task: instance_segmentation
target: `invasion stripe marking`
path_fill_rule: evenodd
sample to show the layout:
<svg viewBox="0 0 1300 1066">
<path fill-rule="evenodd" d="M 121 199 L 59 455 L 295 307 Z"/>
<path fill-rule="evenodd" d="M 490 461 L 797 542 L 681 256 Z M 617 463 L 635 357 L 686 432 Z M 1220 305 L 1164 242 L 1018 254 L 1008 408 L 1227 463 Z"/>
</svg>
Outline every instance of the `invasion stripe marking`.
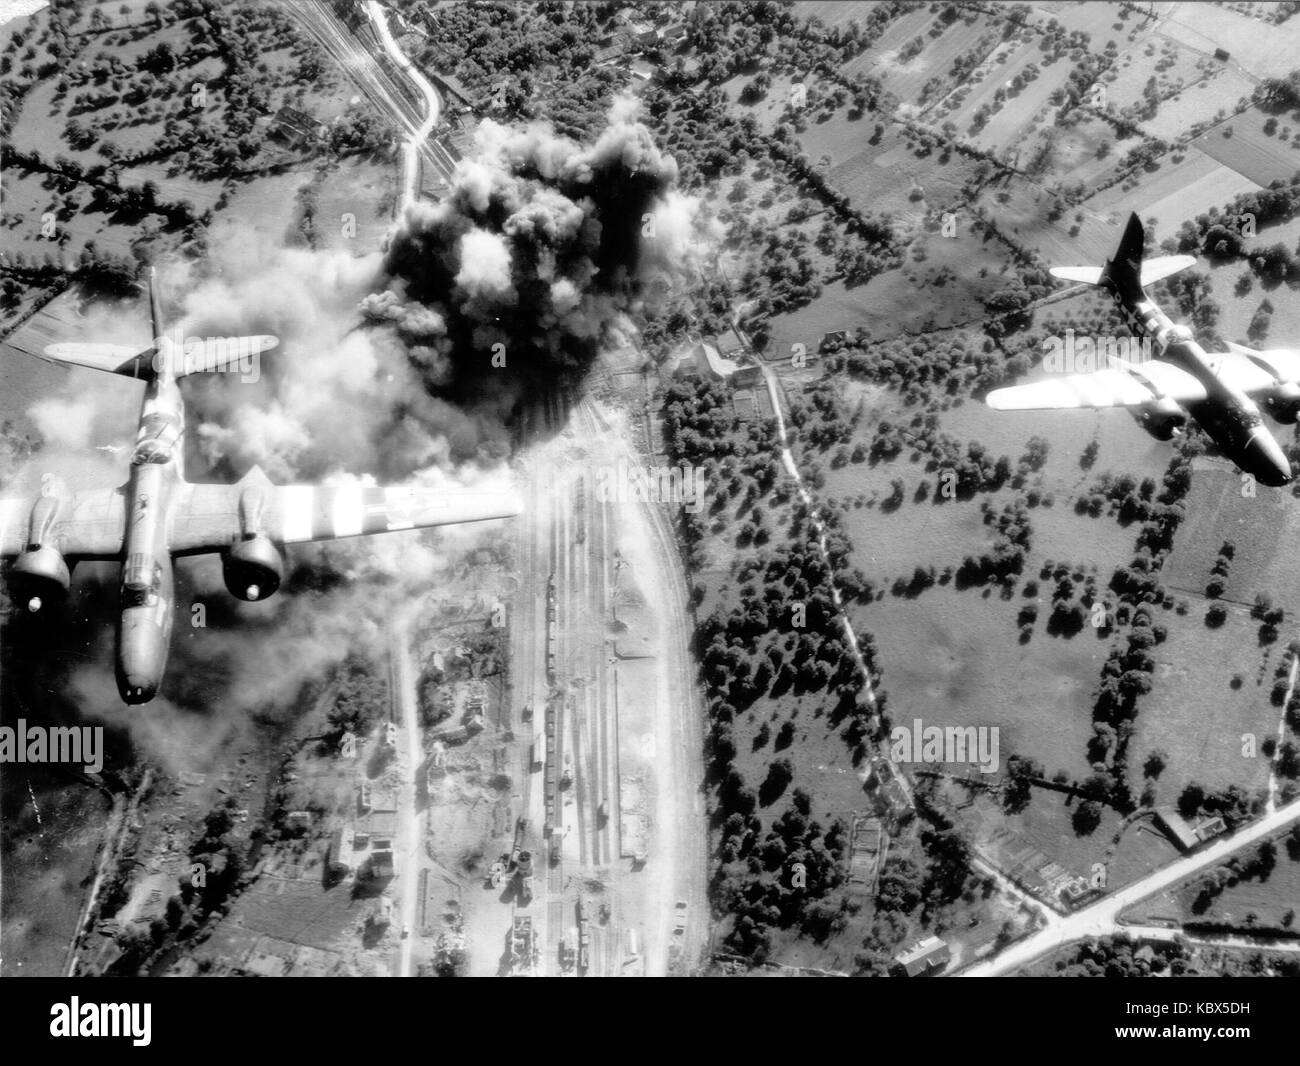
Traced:
<svg viewBox="0 0 1300 1066">
<path fill-rule="evenodd" d="M 335 537 L 347 537 L 361 534 L 365 528 L 364 497 L 364 487 L 358 484 L 333 487 L 333 503 L 331 516 L 332 532 Z"/>
<path fill-rule="evenodd" d="M 391 531 L 414 528 L 414 516 L 418 502 L 409 488 L 393 486 L 385 489 L 386 529 Z"/>
<path fill-rule="evenodd" d="M 315 490 L 312 486 L 292 485 L 278 488 L 281 516 L 281 533 L 284 543 L 296 543 L 310 541 L 313 536 L 313 517 Z"/>
</svg>

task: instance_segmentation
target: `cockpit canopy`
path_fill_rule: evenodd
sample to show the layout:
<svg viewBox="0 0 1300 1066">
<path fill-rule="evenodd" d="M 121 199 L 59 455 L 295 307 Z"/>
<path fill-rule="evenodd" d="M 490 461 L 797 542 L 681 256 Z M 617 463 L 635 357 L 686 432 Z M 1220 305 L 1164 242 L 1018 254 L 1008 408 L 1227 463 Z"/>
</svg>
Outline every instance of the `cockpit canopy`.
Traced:
<svg viewBox="0 0 1300 1066">
<path fill-rule="evenodd" d="M 147 463 L 167 463 L 172 457 L 181 433 L 181 426 L 174 416 L 160 413 L 154 413 L 146 416 L 141 425 L 132 455 L 132 463 L 136 465 Z"/>
<path fill-rule="evenodd" d="M 124 570 L 121 591 L 121 605 L 122 609 L 152 606 L 157 602 L 162 584 L 162 569 L 159 563 L 144 555 L 133 555 Z"/>
</svg>

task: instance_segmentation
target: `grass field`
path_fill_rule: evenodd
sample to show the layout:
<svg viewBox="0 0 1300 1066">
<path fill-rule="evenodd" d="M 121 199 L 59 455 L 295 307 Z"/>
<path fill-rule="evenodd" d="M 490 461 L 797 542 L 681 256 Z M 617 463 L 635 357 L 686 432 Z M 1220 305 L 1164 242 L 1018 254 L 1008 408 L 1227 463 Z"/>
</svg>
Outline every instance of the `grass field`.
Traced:
<svg viewBox="0 0 1300 1066">
<path fill-rule="evenodd" d="M 1185 136 L 1198 124 L 1203 124 L 1221 111 L 1227 113 L 1236 108 L 1241 100 L 1249 98 L 1256 84 L 1253 80 L 1234 67 L 1215 63 L 1196 80 L 1191 80 L 1178 92 L 1161 99 L 1155 116 L 1140 121 L 1141 128 L 1149 135 L 1172 143 Z"/>
<path fill-rule="evenodd" d="M 1037 759 L 1050 774 L 1062 769 L 1074 777 L 1087 776 L 1086 746 L 1092 731 L 1089 708 L 1108 645 L 1087 631 L 1069 639 L 1050 637 L 1038 631 L 1027 645 L 1018 642 L 1016 618 L 1024 599 L 1005 600 L 985 590 L 935 587 L 912 599 L 889 596 L 868 606 L 855 606 L 851 611 L 855 626 L 873 632 L 879 648 L 879 661 L 890 700 L 889 711 L 895 723 L 907 723 L 919 716 L 930 725 L 999 726 L 1002 760 L 1014 752 Z"/>
<path fill-rule="evenodd" d="M 1288 491 L 1259 487 L 1254 496 L 1243 496 L 1240 476 L 1221 465 L 1198 462 L 1187 504 L 1188 518 L 1179 531 L 1165 569 L 1167 583 L 1181 592 L 1201 596 L 1223 541 L 1231 540 L 1237 549 L 1229 569 L 1224 598 L 1248 607 L 1259 592 L 1269 592 L 1274 602 L 1292 614 L 1300 610 L 1300 575 L 1295 568 L 1294 549 L 1300 534 L 1300 515 Z"/>
<path fill-rule="evenodd" d="M 1243 734 L 1253 734 L 1257 744 L 1276 732 L 1279 711 L 1268 700 L 1279 649 L 1265 663 L 1259 651 L 1247 657 L 1239 649 L 1252 647 L 1257 626 L 1243 611 L 1233 611 L 1223 626 L 1215 631 L 1203 625 L 1204 611 L 1197 606 L 1186 617 L 1166 612 L 1159 617 L 1169 630 L 1168 640 L 1153 651 L 1156 664 L 1151 693 L 1144 697 L 1130 744 L 1131 765 L 1136 769 L 1152 750 L 1163 750 L 1170 757 L 1157 785 L 1157 802 L 1174 803 L 1187 783 L 1193 780 L 1216 790 L 1235 783 L 1252 792 L 1266 785 L 1269 761 L 1261 755 L 1243 757 Z M 1233 690 L 1232 679 L 1237 673 L 1244 676 L 1240 689 Z"/>
<path fill-rule="evenodd" d="M 1300 46 L 1300 26 L 1295 19 L 1289 19 L 1279 25 L 1248 17 L 1221 4 L 1177 4 L 1161 23 L 1161 32 L 1171 39 L 1194 49 L 1210 53 L 1221 47 L 1230 54 L 1232 63 L 1255 77 L 1284 77 L 1296 66 L 1295 58 Z"/>
<path fill-rule="evenodd" d="M 1262 187 L 1273 180 L 1290 178 L 1300 167 L 1300 138 L 1287 141 L 1280 135 L 1285 122 L 1278 120 L 1277 132 L 1271 135 L 1264 130 L 1270 116 L 1257 108 L 1251 108 L 1214 126 L 1192 142 L 1195 147 Z"/>
<path fill-rule="evenodd" d="M 393 224 L 390 213 L 397 191 L 397 175 L 391 163 L 351 156 L 326 177 L 318 193 L 316 247 L 323 249 L 348 249 L 359 255 L 380 250 Z"/>
<path fill-rule="evenodd" d="M 1261 188 L 1260 184 L 1196 148 L 1191 148 L 1181 162 L 1167 161 L 1156 174 L 1147 176 L 1135 189 L 1127 190 L 1116 184 L 1088 202 L 1089 210 L 1126 216 L 1127 211 L 1136 211 L 1144 221 L 1156 220 L 1154 235 L 1157 242 L 1175 234 L 1183 220 L 1228 203 L 1239 194 Z"/>
</svg>

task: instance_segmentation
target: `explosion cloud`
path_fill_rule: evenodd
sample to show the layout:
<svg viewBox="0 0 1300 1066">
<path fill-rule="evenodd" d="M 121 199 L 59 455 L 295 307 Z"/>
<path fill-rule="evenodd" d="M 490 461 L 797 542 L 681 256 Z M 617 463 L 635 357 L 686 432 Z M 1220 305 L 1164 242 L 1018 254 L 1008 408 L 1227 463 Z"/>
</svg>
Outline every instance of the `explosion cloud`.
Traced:
<svg viewBox="0 0 1300 1066">
<path fill-rule="evenodd" d="M 435 205 L 415 204 L 391 243 L 384 264 L 388 288 L 363 300 L 362 309 L 370 319 L 390 323 L 423 354 L 414 360 L 427 388 L 466 407 L 505 418 L 524 391 L 580 377 L 615 330 L 629 331 L 628 315 L 640 308 L 648 284 L 675 281 L 697 265 L 704 242 L 696 202 L 675 192 L 676 163 L 657 149 L 647 128 L 635 120 L 635 103 L 620 99 L 611 110 L 608 126 L 593 145 L 583 145 L 558 135 L 541 122 L 518 131 L 485 121 L 477 130 L 476 155 L 459 166 L 446 199 Z"/>
</svg>

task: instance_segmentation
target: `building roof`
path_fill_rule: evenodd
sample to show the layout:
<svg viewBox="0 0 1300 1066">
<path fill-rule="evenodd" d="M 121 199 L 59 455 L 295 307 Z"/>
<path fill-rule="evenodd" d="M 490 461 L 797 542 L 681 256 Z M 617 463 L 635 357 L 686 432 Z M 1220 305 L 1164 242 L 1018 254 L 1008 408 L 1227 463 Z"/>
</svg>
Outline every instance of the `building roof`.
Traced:
<svg viewBox="0 0 1300 1066">
<path fill-rule="evenodd" d="M 1222 817 L 1214 816 L 1203 820 L 1195 826 L 1194 833 L 1199 841 L 1204 842 L 1227 831 L 1227 825 Z"/>
<path fill-rule="evenodd" d="M 1155 809 L 1154 814 L 1157 821 L 1170 836 L 1178 847 L 1183 850 L 1190 850 L 1196 847 L 1199 841 L 1195 831 L 1173 807 L 1163 806 Z"/>
<path fill-rule="evenodd" d="M 430 70 L 430 78 L 437 86 L 455 98 L 456 102 L 464 106 L 473 107 L 474 98 L 467 86 L 454 75 Z"/>
<path fill-rule="evenodd" d="M 724 357 L 716 346 L 707 342 L 702 342 L 696 345 L 692 353 L 698 369 L 701 374 L 726 379 L 741 368 L 734 360 Z"/>
<path fill-rule="evenodd" d="M 395 835 L 397 827 L 397 816 L 395 811 L 373 811 L 357 820 L 355 828 L 357 833 L 365 833 L 372 837 L 390 838 Z"/>
<path fill-rule="evenodd" d="M 895 957 L 895 962 L 910 976 L 916 976 L 932 972 L 945 966 L 951 957 L 951 952 L 945 941 L 938 937 L 932 936 L 920 941 Z"/>
<path fill-rule="evenodd" d="M 722 355 L 729 359 L 734 359 L 746 351 L 745 345 L 738 334 L 734 329 L 728 329 L 714 337 L 714 344 Z"/>
</svg>

